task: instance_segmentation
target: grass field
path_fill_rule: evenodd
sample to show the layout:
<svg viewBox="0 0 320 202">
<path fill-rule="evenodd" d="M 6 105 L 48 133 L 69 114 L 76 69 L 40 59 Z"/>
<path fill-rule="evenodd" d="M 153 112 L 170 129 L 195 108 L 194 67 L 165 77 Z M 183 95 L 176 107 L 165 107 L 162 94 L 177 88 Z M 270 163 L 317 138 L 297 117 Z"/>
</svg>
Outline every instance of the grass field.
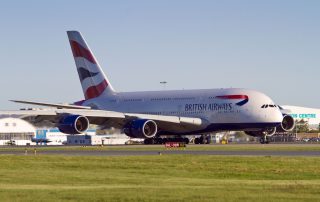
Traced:
<svg viewBox="0 0 320 202">
<path fill-rule="evenodd" d="M 11 156 L 5 155 L 0 157 L 0 201 L 320 201 L 320 157 L 237 157 L 178 155 L 101 157 L 87 156 L 83 157 L 61 156 Z"/>
<path fill-rule="evenodd" d="M 315 143 L 313 144 L 269 144 L 265 145 L 257 144 L 233 144 L 223 145 L 219 144 L 201 145 L 192 145 L 194 144 L 187 145 L 186 150 L 203 151 L 209 150 L 220 151 L 320 151 L 320 143 Z M 147 150 L 150 151 L 156 151 L 167 150 L 163 145 L 124 145 L 116 146 L 112 145 L 112 146 L 107 145 L 102 147 L 100 146 L 90 146 L 86 147 L 80 146 L 54 146 L 48 147 L 38 146 L 20 147 L 22 146 L 15 147 L 17 146 L 0 147 L 0 151 L 4 151 L 8 150 L 13 151 L 21 151 L 23 152 L 26 148 L 30 151 L 37 147 L 37 151 L 60 150 L 83 150 L 87 151 L 106 150 L 112 150 L 143 151 Z"/>
</svg>

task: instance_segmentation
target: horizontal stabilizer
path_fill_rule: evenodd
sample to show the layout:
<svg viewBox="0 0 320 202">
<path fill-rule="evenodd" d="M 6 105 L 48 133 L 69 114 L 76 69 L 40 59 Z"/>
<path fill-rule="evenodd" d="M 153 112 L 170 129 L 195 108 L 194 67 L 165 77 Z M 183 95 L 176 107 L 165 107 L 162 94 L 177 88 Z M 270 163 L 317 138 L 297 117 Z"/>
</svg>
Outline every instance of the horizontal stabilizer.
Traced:
<svg viewBox="0 0 320 202">
<path fill-rule="evenodd" d="M 53 107 L 61 109 L 91 109 L 91 107 L 85 106 L 81 106 L 66 104 L 60 104 L 50 103 L 38 102 L 28 101 L 14 100 L 10 100 L 10 101 L 18 103 L 27 104 L 43 106 L 49 107 Z"/>
</svg>

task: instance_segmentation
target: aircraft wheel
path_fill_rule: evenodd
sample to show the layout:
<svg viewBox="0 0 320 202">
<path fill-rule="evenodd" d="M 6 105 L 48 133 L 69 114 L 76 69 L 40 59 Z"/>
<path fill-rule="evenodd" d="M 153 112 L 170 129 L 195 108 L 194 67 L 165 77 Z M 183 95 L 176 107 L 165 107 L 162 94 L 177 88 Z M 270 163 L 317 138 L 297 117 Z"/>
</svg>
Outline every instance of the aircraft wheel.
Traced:
<svg viewBox="0 0 320 202">
<path fill-rule="evenodd" d="M 264 138 L 262 137 L 261 136 L 260 141 L 261 144 L 265 144 Z"/>
<path fill-rule="evenodd" d="M 151 144 L 150 143 L 149 139 L 144 139 L 144 144 L 149 145 L 147 144 Z"/>
<path fill-rule="evenodd" d="M 206 144 L 206 142 L 207 142 L 205 137 L 201 136 L 199 139 L 199 141 L 200 139 L 199 144 Z"/>
<path fill-rule="evenodd" d="M 163 144 L 167 144 L 165 143 L 169 142 L 167 138 L 163 138 L 162 140 Z"/>
<path fill-rule="evenodd" d="M 163 144 L 163 139 L 161 138 L 157 138 L 157 144 Z"/>
<path fill-rule="evenodd" d="M 152 138 L 149 138 L 144 140 L 144 144 L 148 145 L 156 143 L 154 142 L 156 141 Z"/>
<path fill-rule="evenodd" d="M 265 144 L 269 144 L 270 142 L 270 137 L 266 137 Z"/>
<path fill-rule="evenodd" d="M 211 138 L 212 137 L 208 136 L 205 138 L 206 142 L 205 144 L 210 144 L 211 142 Z"/>
</svg>

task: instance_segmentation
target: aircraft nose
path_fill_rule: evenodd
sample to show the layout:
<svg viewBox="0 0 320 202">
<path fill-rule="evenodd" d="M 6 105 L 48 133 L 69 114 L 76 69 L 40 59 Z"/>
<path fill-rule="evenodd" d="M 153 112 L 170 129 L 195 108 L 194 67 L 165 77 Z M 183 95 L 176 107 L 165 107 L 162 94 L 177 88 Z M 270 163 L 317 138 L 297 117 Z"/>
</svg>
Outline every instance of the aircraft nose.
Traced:
<svg viewBox="0 0 320 202">
<path fill-rule="evenodd" d="M 273 115 L 275 122 L 281 123 L 283 119 L 283 115 L 279 109 L 277 109 L 274 113 L 274 117 Z"/>
</svg>

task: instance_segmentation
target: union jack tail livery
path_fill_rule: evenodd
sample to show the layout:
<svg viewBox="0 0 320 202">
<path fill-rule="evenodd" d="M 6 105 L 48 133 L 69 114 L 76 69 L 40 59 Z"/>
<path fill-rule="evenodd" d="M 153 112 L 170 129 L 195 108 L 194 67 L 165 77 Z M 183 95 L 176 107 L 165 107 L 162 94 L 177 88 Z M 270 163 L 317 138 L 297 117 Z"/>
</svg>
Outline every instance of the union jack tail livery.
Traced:
<svg viewBox="0 0 320 202">
<path fill-rule="evenodd" d="M 77 69 L 83 90 L 84 94 L 86 100 L 102 96 L 106 96 L 114 94 L 114 91 L 110 83 L 93 54 L 80 32 L 76 31 L 67 31 L 68 36 L 74 58 Z"/>
</svg>

